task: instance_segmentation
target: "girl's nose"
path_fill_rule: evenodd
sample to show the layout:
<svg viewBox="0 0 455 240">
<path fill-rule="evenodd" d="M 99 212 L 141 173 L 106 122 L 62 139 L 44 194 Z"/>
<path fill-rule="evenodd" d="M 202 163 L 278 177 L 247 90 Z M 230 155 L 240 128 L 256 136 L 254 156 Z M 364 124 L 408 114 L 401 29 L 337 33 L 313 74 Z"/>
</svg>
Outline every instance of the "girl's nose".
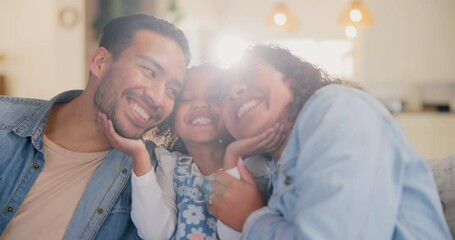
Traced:
<svg viewBox="0 0 455 240">
<path fill-rule="evenodd" d="M 204 109 L 208 107 L 208 104 L 204 101 L 197 100 L 193 103 L 192 107 L 196 109 Z"/>
</svg>

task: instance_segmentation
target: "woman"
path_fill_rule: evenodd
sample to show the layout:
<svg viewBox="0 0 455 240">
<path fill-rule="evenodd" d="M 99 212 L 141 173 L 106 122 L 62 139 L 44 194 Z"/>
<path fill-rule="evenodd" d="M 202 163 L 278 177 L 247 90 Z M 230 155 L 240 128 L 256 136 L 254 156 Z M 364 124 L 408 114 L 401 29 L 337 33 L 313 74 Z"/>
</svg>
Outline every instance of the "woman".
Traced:
<svg viewBox="0 0 455 240">
<path fill-rule="evenodd" d="M 332 78 L 316 67 L 280 47 L 259 45 L 247 50 L 241 66 L 233 68 L 231 78 L 233 82 L 228 91 L 223 112 L 223 119 L 228 130 L 237 139 L 246 139 L 259 134 L 277 122 L 283 124 L 287 138 L 277 150 L 270 153 L 277 164 L 273 182 L 273 193 L 266 207 L 262 205 L 255 186 L 249 179 L 248 173 L 242 165 L 238 164 L 243 180 L 238 180 L 223 172 L 216 173 L 211 196 L 211 210 L 217 218 L 229 226 L 243 232 L 244 239 L 451 239 L 442 211 L 432 175 L 425 163 L 411 147 L 393 118 L 381 104 L 359 89 L 342 85 L 340 81 Z"/>
</svg>

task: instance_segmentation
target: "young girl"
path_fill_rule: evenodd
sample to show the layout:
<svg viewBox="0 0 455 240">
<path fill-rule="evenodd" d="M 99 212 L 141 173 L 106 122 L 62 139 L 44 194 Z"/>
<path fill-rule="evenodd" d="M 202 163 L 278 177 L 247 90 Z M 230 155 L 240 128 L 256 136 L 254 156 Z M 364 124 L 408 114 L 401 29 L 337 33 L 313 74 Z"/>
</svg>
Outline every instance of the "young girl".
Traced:
<svg viewBox="0 0 455 240">
<path fill-rule="evenodd" d="M 156 175 L 152 169 L 149 155 L 140 141 L 124 139 L 118 136 L 115 132 L 110 121 L 101 113 L 100 119 L 115 146 L 133 157 L 135 166 L 132 178 L 133 190 L 132 218 L 141 237 L 148 239 L 212 239 L 240 238 L 239 234 L 219 223 L 217 232 L 217 220 L 207 208 L 207 194 L 210 190 L 205 188 L 211 185 L 203 182 L 210 181 L 210 175 L 216 171 L 223 168 L 228 169 L 234 167 L 239 156 L 247 156 L 264 149 L 274 149 L 285 138 L 279 133 L 283 130 L 279 125 L 272 127 L 256 138 L 233 143 L 226 149 L 232 138 L 226 130 L 220 115 L 220 102 L 222 98 L 223 88 L 220 69 L 210 64 L 205 64 L 188 70 L 184 88 L 172 119 L 175 130 L 184 145 L 182 152 L 170 152 L 163 148 L 157 148 L 155 152 L 158 163 Z M 256 174 L 257 179 L 266 178 L 270 172 L 268 165 L 272 162 L 257 158 L 249 158 L 248 164 Z M 266 182 L 262 187 L 264 193 L 268 187 Z"/>
<path fill-rule="evenodd" d="M 258 197 L 250 193 L 251 186 L 248 182 L 235 179 L 222 171 L 215 174 L 211 210 L 222 222 L 243 232 L 244 239 L 451 239 L 441 206 L 432 175 L 423 159 L 416 154 L 393 118 L 382 104 L 359 89 L 341 85 L 339 80 L 333 79 L 318 68 L 278 46 L 258 45 L 247 51 L 240 67 L 231 69 L 235 80 L 230 87 L 223 113 L 224 123 L 236 139 L 245 139 L 259 134 L 277 122 L 283 123 L 287 139 L 281 146 L 270 153 L 278 164 L 273 179 L 273 193 L 267 205 L 261 205 Z M 248 175 L 239 165 L 243 177 Z"/>
</svg>

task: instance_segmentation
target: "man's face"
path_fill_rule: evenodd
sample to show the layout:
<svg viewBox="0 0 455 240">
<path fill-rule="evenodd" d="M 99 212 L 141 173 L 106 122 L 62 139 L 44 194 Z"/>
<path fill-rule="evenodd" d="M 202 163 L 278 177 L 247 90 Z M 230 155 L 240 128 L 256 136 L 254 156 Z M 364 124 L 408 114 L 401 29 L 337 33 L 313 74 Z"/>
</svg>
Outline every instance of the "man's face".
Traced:
<svg viewBox="0 0 455 240">
<path fill-rule="evenodd" d="M 174 40 L 148 30 L 141 30 L 136 33 L 134 43 L 123 51 L 108 67 L 104 74 L 99 77 L 99 86 L 95 94 L 95 105 L 111 119 L 117 133 L 123 137 L 137 139 L 147 130 L 157 125 L 169 116 L 174 106 L 176 96 L 180 94 L 185 74 L 186 64 L 182 50 Z"/>
</svg>

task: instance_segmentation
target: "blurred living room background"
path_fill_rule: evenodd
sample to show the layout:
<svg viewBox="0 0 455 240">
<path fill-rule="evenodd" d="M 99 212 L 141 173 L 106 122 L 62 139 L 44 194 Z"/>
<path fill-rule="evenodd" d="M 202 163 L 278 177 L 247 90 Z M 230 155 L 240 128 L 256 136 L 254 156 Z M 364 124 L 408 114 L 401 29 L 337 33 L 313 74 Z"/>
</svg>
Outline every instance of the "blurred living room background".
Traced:
<svg viewBox="0 0 455 240">
<path fill-rule="evenodd" d="M 97 44 L 99 30 L 110 18 L 135 13 L 145 13 L 169 20 L 181 28 L 188 37 L 193 56 L 190 66 L 209 60 L 226 67 L 235 62 L 245 48 L 254 43 L 277 43 L 285 46 L 303 58 L 324 68 L 330 73 L 346 80 L 359 83 L 371 94 L 381 100 L 394 115 L 419 153 L 425 158 L 441 157 L 455 152 L 455 0 L 449 0 L 282 0 L 87 0 L 83 1 L 65 0 L 46 0 L 38 1 L 16 0 L 1 0 L 0 8 L 0 95 L 5 95 L 48 99 L 64 90 L 84 88 L 88 77 L 88 61 Z"/>
</svg>

